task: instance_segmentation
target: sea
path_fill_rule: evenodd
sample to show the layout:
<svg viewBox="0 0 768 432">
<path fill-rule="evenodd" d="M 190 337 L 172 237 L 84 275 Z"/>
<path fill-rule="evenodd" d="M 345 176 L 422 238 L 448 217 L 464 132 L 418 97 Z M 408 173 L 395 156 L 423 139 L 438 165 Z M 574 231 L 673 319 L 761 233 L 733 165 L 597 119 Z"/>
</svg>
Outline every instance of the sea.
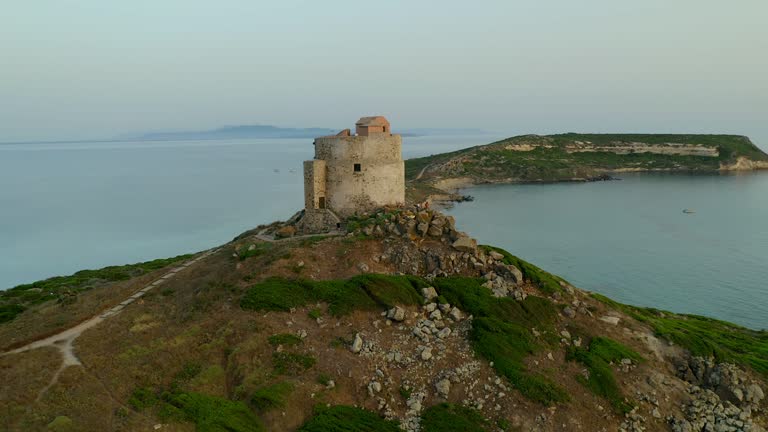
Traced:
<svg viewBox="0 0 768 432">
<path fill-rule="evenodd" d="M 137 262 L 204 250 L 226 242 L 240 233 L 258 225 L 288 218 L 303 206 L 302 161 L 313 158 L 312 139 L 249 139 L 241 140 L 0 144 L 0 289 L 82 269 Z M 575 286 L 603 294 L 620 302 L 723 319 L 756 329 L 768 329 L 768 172 L 727 175 L 620 174 L 621 181 L 519 185 L 478 186 L 461 191 L 476 198 L 446 210 L 456 217 L 458 226 L 485 244 L 494 244 L 570 281 Z M 496 141 L 501 135 L 404 137 L 403 153 L 406 158 L 429 155 Z"/>
</svg>

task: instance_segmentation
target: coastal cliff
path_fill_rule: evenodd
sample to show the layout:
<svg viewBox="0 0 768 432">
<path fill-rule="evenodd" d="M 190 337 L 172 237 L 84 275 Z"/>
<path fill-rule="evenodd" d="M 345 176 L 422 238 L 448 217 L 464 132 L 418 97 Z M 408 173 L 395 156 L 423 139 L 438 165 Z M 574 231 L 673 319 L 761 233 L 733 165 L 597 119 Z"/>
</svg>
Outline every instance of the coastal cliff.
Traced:
<svg viewBox="0 0 768 432">
<path fill-rule="evenodd" d="M 768 335 L 717 320 L 624 305 L 580 288 L 502 249 L 478 244 L 470 235 L 456 230 L 454 218 L 433 210 L 391 208 L 344 220 L 343 231 L 320 236 L 296 236 L 292 221 L 261 226 L 203 254 L 86 272 L 22 286 L 0 293 L 0 302 L 7 313 L 0 327 L 0 430 L 320 431 L 598 431 L 765 431 Z"/>
<path fill-rule="evenodd" d="M 652 134 L 568 134 L 542 136 L 536 135 L 518 136 L 481 146 L 406 161 L 406 175 L 411 184 L 428 185 L 445 191 L 474 184 L 496 183 L 583 181 L 609 178 L 613 173 L 653 171 L 706 173 L 768 169 L 768 156 L 746 137 L 733 135 L 674 135 Z"/>
</svg>

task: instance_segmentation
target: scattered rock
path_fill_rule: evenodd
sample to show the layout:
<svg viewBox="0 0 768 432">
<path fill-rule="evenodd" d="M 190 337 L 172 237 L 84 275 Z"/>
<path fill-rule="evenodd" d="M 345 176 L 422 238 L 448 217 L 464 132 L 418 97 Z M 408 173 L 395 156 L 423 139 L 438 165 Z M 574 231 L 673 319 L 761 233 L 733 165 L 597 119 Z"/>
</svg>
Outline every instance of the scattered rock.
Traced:
<svg viewBox="0 0 768 432">
<path fill-rule="evenodd" d="M 357 333 L 350 348 L 351 352 L 355 353 L 359 353 L 361 351 L 363 344 L 363 340 L 359 333 Z"/>
<path fill-rule="evenodd" d="M 432 351 L 431 347 L 425 347 L 421 352 L 420 356 L 422 360 L 428 360 L 432 358 Z"/>
<path fill-rule="evenodd" d="M 448 316 L 452 319 L 457 322 L 462 320 L 463 318 L 463 314 L 458 308 L 454 306 L 449 313 Z"/>
<path fill-rule="evenodd" d="M 576 315 L 576 313 L 574 309 L 572 309 L 569 305 L 562 310 L 563 315 L 569 318 L 574 318 Z"/>
<path fill-rule="evenodd" d="M 452 243 L 452 247 L 459 251 L 466 252 L 475 252 L 477 248 L 477 244 L 476 240 L 470 237 L 465 234 L 461 233 L 456 240 Z"/>
<path fill-rule="evenodd" d="M 613 325 L 617 325 L 620 321 L 620 317 L 610 316 L 604 316 L 599 318 L 602 321 Z"/>
<path fill-rule="evenodd" d="M 387 318 L 394 320 L 399 322 L 404 320 L 405 318 L 405 310 L 402 308 L 397 306 L 392 308 L 387 312 Z"/>
<path fill-rule="evenodd" d="M 441 397 L 446 398 L 448 397 L 450 390 L 450 388 L 451 384 L 449 379 L 446 378 L 442 378 L 444 379 L 439 380 L 435 385 L 437 392 Z"/>
<path fill-rule="evenodd" d="M 425 288 L 422 288 L 422 295 L 424 296 L 425 300 L 430 301 L 433 299 L 438 297 L 438 295 L 434 287 L 429 287 Z"/>
</svg>

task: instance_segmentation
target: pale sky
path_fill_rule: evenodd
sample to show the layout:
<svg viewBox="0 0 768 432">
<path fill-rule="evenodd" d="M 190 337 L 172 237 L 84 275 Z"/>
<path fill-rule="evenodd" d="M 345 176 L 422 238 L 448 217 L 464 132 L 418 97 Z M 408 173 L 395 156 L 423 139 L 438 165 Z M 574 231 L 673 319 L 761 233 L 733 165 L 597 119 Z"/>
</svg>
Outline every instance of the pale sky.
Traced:
<svg viewBox="0 0 768 432">
<path fill-rule="evenodd" d="M 206 129 L 229 124 L 266 124 L 301 127 L 350 127 L 360 115 L 385 114 L 396 127 L 476 127 L 513 134 L 563 132 L 672 132 L 733 133 L 749 135 L 764 148 L 768 148 L 768 5 L 765 0 L 661 0 L 623 1 L 617 0 L 385 1 L 142 0 L 118 1 L 90 0 L 6 0 L 0 14 L 0 141 L 100 138 L 152 130 Z"/>
</svg>

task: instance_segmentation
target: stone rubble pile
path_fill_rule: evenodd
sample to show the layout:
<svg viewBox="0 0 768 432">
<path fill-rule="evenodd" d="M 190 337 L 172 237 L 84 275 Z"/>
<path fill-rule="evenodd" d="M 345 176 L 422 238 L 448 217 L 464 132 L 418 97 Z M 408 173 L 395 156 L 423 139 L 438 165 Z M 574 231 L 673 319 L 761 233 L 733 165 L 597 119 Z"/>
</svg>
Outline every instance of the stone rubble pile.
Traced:
<svg viewBox="0 0 768 432">
<path fill-rule="evenodd" d="M 752 414 L 761 410 L 761 404 L 765 396 L 763 389 L 742 370 L 735 365 L 728 363 L 717 363 L 713 358 L 693 357 L 678 366 L 678 376 L 691 384 L 688 390 L 691 400 L 682 406 L 683 418 L 671 416 L 667 419 L 673 431 L 678 432 L 708 431 L 719 432 L 743 431 L 748 432 L 765 432 L 764 428 L 752 422 Z"/>
</svg>

